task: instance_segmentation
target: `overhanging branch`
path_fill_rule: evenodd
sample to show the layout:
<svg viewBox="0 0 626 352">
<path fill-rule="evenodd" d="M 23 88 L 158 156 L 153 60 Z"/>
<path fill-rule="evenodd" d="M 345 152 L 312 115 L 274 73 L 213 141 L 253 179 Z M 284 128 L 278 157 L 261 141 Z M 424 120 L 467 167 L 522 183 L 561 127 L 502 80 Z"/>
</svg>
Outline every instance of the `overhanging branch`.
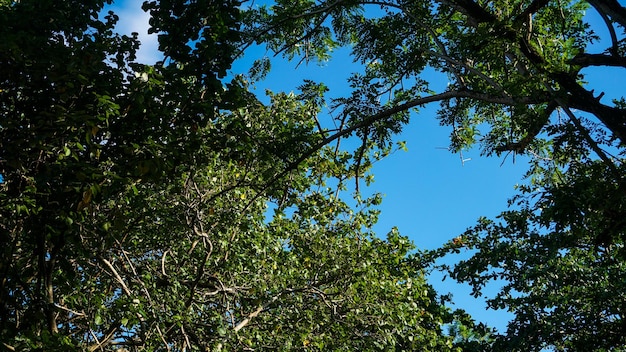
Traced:
<svg viewBox="0 0 626 352">
<path fill-rule="evenodd" d="M 626 144 L 626 110 L 605 105 L 600 102 L 599 98 L 594 97 L 593 92 L 587 90 L 578 83 L 574 77 L 566 74 L 553 74 L 554 78 L 568 95 L 568 98 L 566 102 L 567 106 L 593 114 L 596 117 L 619 139 L 622 144 Z"/>
<path fill-rule="evenodd" d="M 609 55 L 599 54 L 593 54 L 583 53 L 577 55 L 568 62 L 571 64 L 576 65 L 584 67 L 593 66 L 603 66 L 622 67 L 626 68 L 626 58 L 622 56 Z"/>
<path fill-rule="evenodd" d="M 619 23 L 622 27 L 626 28 L 626 9 L 616 0 L 588 0 L 586 1 L 596 9 L 607 15 L 615 22 Z"/>
<path fill-rule="evenodd" d="M 551 100 L 549 94 L 520 97 L 513 97 L 505 95 L 494 95 L 467 90 L 455 90 L 424 97 L 419 97 L 404 103 L 387 109 L 376 114 L 370 116 L 334 134 L 323 139 L 318 143 L 311 147 L 311 149 L 292 162 L 281 172 L 268 181 L 246 205 L 245 210 L 250 206 L 275 183 L 286 176 L 322 148 L 336 140 L 352 133 L 357 130 L 367 127 L 379 121 L 384 120 L 398 113 L 426 104 L 445 100 L 462 98 L 471 99 L 484 102 L 511 106 L 521 104 L 535 104 L 544 103 Z"/>
</svg>

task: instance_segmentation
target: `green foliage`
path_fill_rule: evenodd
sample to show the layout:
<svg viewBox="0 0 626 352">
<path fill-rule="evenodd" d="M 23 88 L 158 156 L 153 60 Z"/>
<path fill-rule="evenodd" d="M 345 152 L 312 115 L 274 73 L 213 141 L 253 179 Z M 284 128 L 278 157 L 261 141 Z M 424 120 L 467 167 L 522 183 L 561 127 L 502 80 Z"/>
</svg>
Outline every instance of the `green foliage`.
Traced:
<svg viewBox="0 0 626 352">
<path fill-rule="evenodd" d="M 247 90 L 246 81 L 238 76 L 227 83 L 224 77 L 238 51 L 240 18 L 237 1 L 177 1 L 148 1 L 143 6 L 150 14 L 151 32 L 158 33 L 163 60 L 151 66 L 136 62 L 137 34 L 119 34 L 113 29 L 119 18 L 113 12 L 103 13 L 106 1 L 34 1 L 2 2 L 0 38 L 0 172 L 6 180 L 0 186 L 0 335 L 2 349 L 59 351 L 255 350 L 453 350 L 453 342 L 441 327 L 455 319 L 407 258 L 413 246 L 395 231 L 382 241 L 370 231 L 377 218 L 380 196 L 362 200 L 357 193 L 355 209 L 337 195 L 347 190 L 347 181 L 364 176 L 376 155 L 371 155 L 368 144 L 356 153 L 335 148 L 316 118 L 324 104 L 325 86 L 308 81 L 298 94 L 269 93 L 270 103 L 264 106 Z M 267 69 L 259 65 L 259 77 Z"/>
<path fill-rule="evenodd" d="M 363 66 L 349 81 L 352 94 L 334 101 L 339 136 L 354 135 L 362 141 L 358 151 L 377 148 L 384 154 L 393 138 L 409 120 L 410 110 L 432 102 L 440 102 L 439 121 L 451 129 L 451 149 L 458 152 L 479 144 L 486 155 L 524 155 L 530 158 L 528 180 L 497 221 L 482 219 L 480 223 L 438 250 L 417 253 L 412 257 L 417 268 L 448 270 L 454 279 L 471 284 L 476 295 L 494 278 L 506 284 L 489 302 L 490 309 L 507 309 L 516 314 L 505 333 L 490 335 L 486 330 L 472 336 L 477 327 L 451 325 L 451 335 L 468 350 L 537 351 L 545 349 L 586 351 L 591 350 L 623 350 L 626 335 L 624 309 L 624 234 L 626 227 L 624 208 L 624 145 L 626 138 L 624 98 L 607 103 L 583 82 L 590 68 L 605 67 L 626 68 L 623 46 L 626 26 L 626 9 L 616 1 L 411 1 L 395 0 L 381 2 L 357 1 L 331 1 L 301 2 L 294 9 L 277 3 L 248 10 L 244 17 L 244 38 L 267 44 L 269 48 L 288 57 L 314 58 L 301 50 L 304 46 L 320 60 L 327 60 L 337 44 L 349 47 L 354 60 Z M 471 258 L 452 267 L 435 265 L 438 258 L 468 250 Z M 596 12 L 604 23 L 587 23 L 586 12 Z M 597 49 L 600 31 L 609 32 L 605 48 Z M 449 81 L 441 91 L 433 91 L 437 80 Z"/>
<path fill-rule="evenodd" d="M 624 349 L 624 234 L 626 227 L 623 154 L 626 131 L 623 98 L 609 106 L 583 84 L 585 68 L 603 66 L 625 67 L 623 30 L 626 26 L 625 8 L 613 1 L 387 1 L 277 1 L 270 6 L 246 7 L 238 1 L 146 1 L 142 8 L 150 14 L 150 32 L 158 34 L 162 60 L 152 65 L 137 63 L 138 35 L 116 33 L 117 14 L 102 12 L 111 1 L 0 1 L 0 173 L 6 181 L 0 185 L 0 332 L 3 348 L 18 350 L 372 350 L 615 350 Z M 451 129 L 451 146 L 456 152 L 480 142 L 485 154 L 525 154 L 531 158 L 528 180 L 497 221 L 484 219 L 439 250 L 414 253 L 412 244 L 393 229 L 384 240 L 372 233 L 381 196 L 362 199 L 358 181 L 372 182 L 371 164 L 403 145 L 394 141 L 414 110 L 430 102 L 440 102 L 439 121 Z M 352 94 L 329 101 L 325 84 L 306 80 L 297 94 L 270 93 L 266 106 L 249 92 L 245 76 L 224 79 L 234 59 L 253 42 L 301 61 L 330 60 L 334 49 L 347 45 L 363 69 L 348 80 Z M 459 311 L 451 312 L 423 278 L 439 257 L 471 248 L 471 258 L 447 269 L 455 279 L 471 284 L 476 295 L 494 278 L 506 284 L 488 303 L 492 309 L 508 309 L 516 314 L 506 333 L 497 334 Z M 612 43 L 603 53 L 587 52 L 598 38 L 583 15 L 593 8 L 604 20 Z M 262 79 L 271 68 L 271 60 L 259 60 L 249 71 L 251 81 Z M 425 73 L 433 70 L 450 84 L 437 93 Z M 334 113 L 328 120 L 320 113 L 327 105 Z M 352 137 L 351 149 L 342 148 L 340 141 Z M 352 183 L 354 199 L 344 199 Z"/>
<path fill-rule="evenodd" d="M 551 346 L 559 350 L 609 350 L 624 345 L 622 310 L 626 298 L 623 294 L 625 261 L 623 216 L 624 198 L 620 185 L 613 183 L 611 174 L 600 161 L 573 166 L 559 183 L 548 186 L 538 195 L 529 189 L 522 190 L 522 195 L 516 199 L 516 210 L 503 213 L 498 222 L 485 219 L 462 235 L 462 240 L 452 241 L 436 255 L 462 247 L 471 250 L 478 250 L 471 258 L 458 264 L 450 273 L 455 279 L 472 285 L 475 295 L 480 295 L 485 284 L 494 279 L 500 279 L 507 283 L 496 296 L 489 300 L 489 306 L 494 309 L 506 308 L 515 313 L 515 319 L 509 326 L 508 335 L 499 337 L 496 345 L 502 350 L 532 350 Z M 601 199 L 598 194 L 607 195 Z"/>
</svg>

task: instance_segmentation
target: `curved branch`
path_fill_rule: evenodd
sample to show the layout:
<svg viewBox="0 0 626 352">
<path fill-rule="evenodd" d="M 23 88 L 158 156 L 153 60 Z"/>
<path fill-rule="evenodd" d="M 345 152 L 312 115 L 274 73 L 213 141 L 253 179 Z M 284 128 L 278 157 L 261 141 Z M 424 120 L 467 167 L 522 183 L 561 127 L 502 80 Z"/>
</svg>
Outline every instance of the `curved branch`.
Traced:
<svg viewBox="0 0 626 352">
<path fill-rule="evenodd" d="M 526 20 L 528 17 L 537 12 L 542 8 L 546 6 L 549 2 L 549 0 L 534 0 L 523 12 L 516 16 L 516 17 L 513 22 L 520 22 Z"/>
<path fill-rule="evenodd" d="M 609 51 L 614 55 L 618 55 L 618 42 L 614 27 L 607 15 L 600 7 L 596 5 L 594 1 L 593 1 L 589 3 L 594 7 L 605 23 L 610 35 L 612 43 L 612 47 Z"/>
<path fill-rule="evenodd" d="M 272 183 L 281 178 L 294 169 L 300 164 L 326 145 L 341 137 L 349 134 L 357 130 L 368 126 L 376 122 L 390 117 L 400 112 L 405 111 L 418 106 L 434 102 L 456 98 L 468 98 L 491 103 L 508 105 L 525 104 L 534 104 L 544 102 L 546 97 L 525 97 L 516 99 L 508 96 L 495 96 L 484 93 L 475 92 L 466 90 L 450 91 L 430 96 L 417 98 L 400 105 L 390 108 L 368 117 L 357 123 L 324 139 L 299 158 L 290 164 L 287 169 L 273 179 Z"/>
<path fill-rule="evenodd" d="M 626 68 L 626 57 L 621 56 L 598 54 L 594 54 L 582 53 L 577 55 L 568 62 L 573 65 L 577 65 L 582 67 L 597 66 L 603 66 L 622 67 Z"/>
<path fill-rule="evenodd" d="M 622 27 L 626 28 L 626 9 L 616 0 L 587 0 L 587 2 L 599 11 L 609 16 L 614 22 L 619 23 Z"/>
<path fill-rule="evenodd" d="M 264 185 L 259 189 L 258 193 L 249 200 L 244 209 L 250 207 L 260 197 L 275 183 L 286 176 L 322 148 L 336 140 L 348 135 L 357 130 L 369 126 L 378 121 L 386 119 L 396 114 L 418 106 L 434 102 L 458 98 L 465 98 L 477 100 L 490 103 L 508 105 L 545 103 L 550 100 L 549 95 L 538 95 L 516 98 L 503 95 L 499 96 L 466 90 L 458 90 L 456 91 L 449 91 L 425 97 L 419 97 L 407 102 L 387 109 L 376 114 L 370 116 L 351 126 L 325 138 L 316 144 L 308 151 L 292 162 L 281 172 L 273 177 Z"/>
<path fill-rule="evenodd" d="M 626 144 L 626 110 L 608 106 L 600 103 L 599 98 L 594 97 L 593 92 L 587 90 L 578 83 L 574 77 L 566 74 L 553 74 L 555 80 L 568 94 L 568 99 L 567 103 L 569 107 L 584 111 L 592 114 L 596 117 L 624 144 Z"/>
</svg>

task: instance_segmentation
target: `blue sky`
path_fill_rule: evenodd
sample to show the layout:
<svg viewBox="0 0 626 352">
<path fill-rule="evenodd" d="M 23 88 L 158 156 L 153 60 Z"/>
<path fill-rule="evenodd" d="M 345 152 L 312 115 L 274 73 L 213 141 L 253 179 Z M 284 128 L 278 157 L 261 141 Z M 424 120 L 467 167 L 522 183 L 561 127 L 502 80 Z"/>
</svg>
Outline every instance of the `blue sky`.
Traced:
<svg viewBox="0 0 626 352">
<path fill-rule="evenodd" d="M 506 159 L 493 157 L 482 157 L 479 150 L 471 150 L 464 153 L 463 157 L 472 159 L 462 163 L 460 156 L 445 150 L 449 143 L 449 128 L 440 126 L 434 115 L 439 105 L 433 104 L 411 116 L 411 122 L 396 139 L 407 141 L 408 152 L 396 152 L 374 166 L 375 181 L 367 191 L 384 193 L 380 219 L 374 230 L 382 237 L 395 225 L 402 234 L 410 237 L 419 248 L 434 249 L 456 236 L 475 223 L 479 216 L 494 217 L 506 208 L 507 201 L 514 193 L 514 185 L 523 182 L 522 176 L 527 169 L 526 160 L 510 156 Z M 354 64 L 344 51 L 340 51 L 333 59 L 321 66 L 315 63 L 301 64 L 296 70 L 296 64 L 272 57 L 272 71 L 265 81 L 256 84 L 257 92 L 263 92 L 266 88 L 274 91 L 293 91 L 306 79 L 323 82 L 330 88 L 330 96 L 340 96 L 348 93 L 346 79 L 351 72 L 359 71 L 358 65 Z M 436 274 L 431 277 L 431 283 L 441 293 L 452 292 L 455 306 L 465 309 L 476 319 L 504 331 L 511 314 L 501 311 L 486 311 L 484 300 L 471 298 L 469 287 L 456 284 L 450 280 L 441 281 L 441 275 Z M 151 63 L 158 58 L 156 36 L 147 36 L 147 16 L 140 8 L 142 0 L 117 1 L 113 8 L 120 17 L 119 31 L 123 33 L 139 32 L 142 48 L 138 57 L 140 62 Z M 596 92 L 605 91 L 604 103 L 623 94 L 621 87 L 626 78 L 622 69 L 589 69 L 584 71 L 591 87 L 596 88 Z M 250 49 L 245 57 L 234 65 L 231 74 L 244 73 L 251 61 L 269 54 L 259 47 Z M 445 77 L 431 76 L 440 88 L 444 88 L 446 83 Z M 590 11 L 589 20 L 595 24 L 600 20 Z M 607 45 L 602 42 L 595 45 L 600 53 Z M 597 34 L 606 39 L 607 34 L 598 29 Z"/>
</svg>

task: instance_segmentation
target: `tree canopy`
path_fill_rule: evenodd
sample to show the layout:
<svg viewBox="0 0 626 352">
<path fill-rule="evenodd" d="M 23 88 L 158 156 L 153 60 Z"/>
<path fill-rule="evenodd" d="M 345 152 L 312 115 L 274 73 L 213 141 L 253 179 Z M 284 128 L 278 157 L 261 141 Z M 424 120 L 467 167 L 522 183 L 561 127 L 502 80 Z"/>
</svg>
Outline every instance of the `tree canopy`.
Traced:
<svg viewBox="0 0 626 352">
<path fill-rule="evenodd" d="M 321 1 L 299 0 L 277 1 L 260 6 L 238 1 L 146 1 L 142 8 L 150 14 L 150 32 L 158 34 L 161 60 L 153 64 L 137 62 L 138 34 L 117 32 L 118 16 L 108 8 L 112 1 L 0 1 L 0 175 L 0 333 L 3 348 L 10 350 L 433 350 L 621 350 L 626 343 L 626 272 L 625 267 L 626 194 L 623 159 L 626 134 L 626 100 L 608 101 L 585 85 L 586 69 L 596 67 L 626 68 L 626 9 L 615 0 L 561 1 Z M 485 155 L 522 154 L 530 157 L 528 179 L 498 219 L 483 219 L 436 251 L 419 251 L 394 229 L 385 236 L 372 233 L 381 196 L 363 197 L 359 191 L 359 180 L 369 182 L 372 163 L 396 148 L 395 137 L 423 105 L 439 102 L 439 121 L 451 129 L 451 149 L 458 152 L 479 143 Z M 271 70 L 271 58 L 261 58 L 245 75 L 227 75 L 232 63 L 254 42 L 296 61 L 332 60 L 333 50 L 345 45 L 362 68 L 347 81 L 351 95 L 330 100 L 323 82 L 304 81 L 297 94 L 271 93 L 265 104 L 247 86 Z M 492 309 L 508 309 L 516 315 L 506 332 L 496 333 L 460 311 L 452 312 L 424 278 L 429 270 L 444 270 L 457 280 L 471 284 L 476 295 L 493 279 L 505 280 L 504 288 L 487 302 Z M 587 22 L 585 11 L 597 11 L 610 37 L 606 48 L 597 49 L 596 27 Z M 451 267 L 439 265 L 438 258 L 469 249 L 472 257 Z M 425 73 L 434 69 L 450 81 L 443 91 L 433 91 Z M 324 106 L 333 108 L 333 117 L 322 113 Z"/>
<path fill-rule="evenodd" d="M 453 267 L 441 267 L 459 281 L 471 284 L 477 296 L 490 280 L 504 279 L 505 287 L 488 301 L 491 309 L 506 309 L 516 314 L 506 333 L 497 336 L 492 347 L 499 350 L 610 350 L 624 347 L 624 247 L 624 125 L 626 109 L 623 98 L 607 102 L 603 92 L 595 92 L 585 85 L 586 69 L 597 67 L 624 69 L 626 9 L 616 1 L 452 1 L 425 2 L 405 1 L 318 1 L 278 2 L 248 13 L 249 36 L 290 57 L 304 56 L 327 60 L 335 47 L 350 46 L 354 59 L 363 64 L 364 70 L 352 77 L 353 96 L 338 101 L 348 126 L 357 126 L 362 138 L 380 144 L 389 143 L 389 135 L 408 123 L 409 110 L 433 102 L 440 102 L 439 121 L 451 128 L 451 147 L 458 152 L 479 143 L 485 155 L 522 154 L 531 158 L 527 182 L 497 220 L 484 219 L 439 250 L 416 253 L 417 267 L 432 267 L 434 259 L 463 250 L 472 250 L 473 256 Z M 449 82 L 444 91 L 433 91 L 425 73 L 428 68 L 443 74 Z M 584 16 L 588 10 L 597 13 L 604 23 L 591 25 Z M 598 31 L 606 31 L 610 38 L 600 41 Z"/>
<path fill-rule="evenodd" d="M 225 79 L 242 39 L 239 2 L 221 1 L 177 1 L 145 2 L 143 8 L 150 13 L 150 31 L 157 33 L 163 60 L 151 65 L 136 62 L 137 33 L 116 33 L 117 14 L 105 10 L 106 1 L 5 1 L 1 2 L 0 87 L 0 140 L 1 172 L 6 181 L 1 186 L 0 335 L 3 350 L 203 350 L 380 350 L 393 348 L 439 350 L 452 349 L 456 341 L 444 333 L 443 324 L 455 318 L 407 257 L 413 245 L 393 230 L 384 241 L 371 233 L 380 196 L 358 200 L 358 207 L 351 207 L 336 194 L 355 173 L 349 153 L 329 146 L 317 130 L 313 117 L 320 111 L 319 98 L 311 86 L 301 95 L 274 93 L 269 104 L 263 105 L 248 91 L 242 78 Z"/>
</svg>

